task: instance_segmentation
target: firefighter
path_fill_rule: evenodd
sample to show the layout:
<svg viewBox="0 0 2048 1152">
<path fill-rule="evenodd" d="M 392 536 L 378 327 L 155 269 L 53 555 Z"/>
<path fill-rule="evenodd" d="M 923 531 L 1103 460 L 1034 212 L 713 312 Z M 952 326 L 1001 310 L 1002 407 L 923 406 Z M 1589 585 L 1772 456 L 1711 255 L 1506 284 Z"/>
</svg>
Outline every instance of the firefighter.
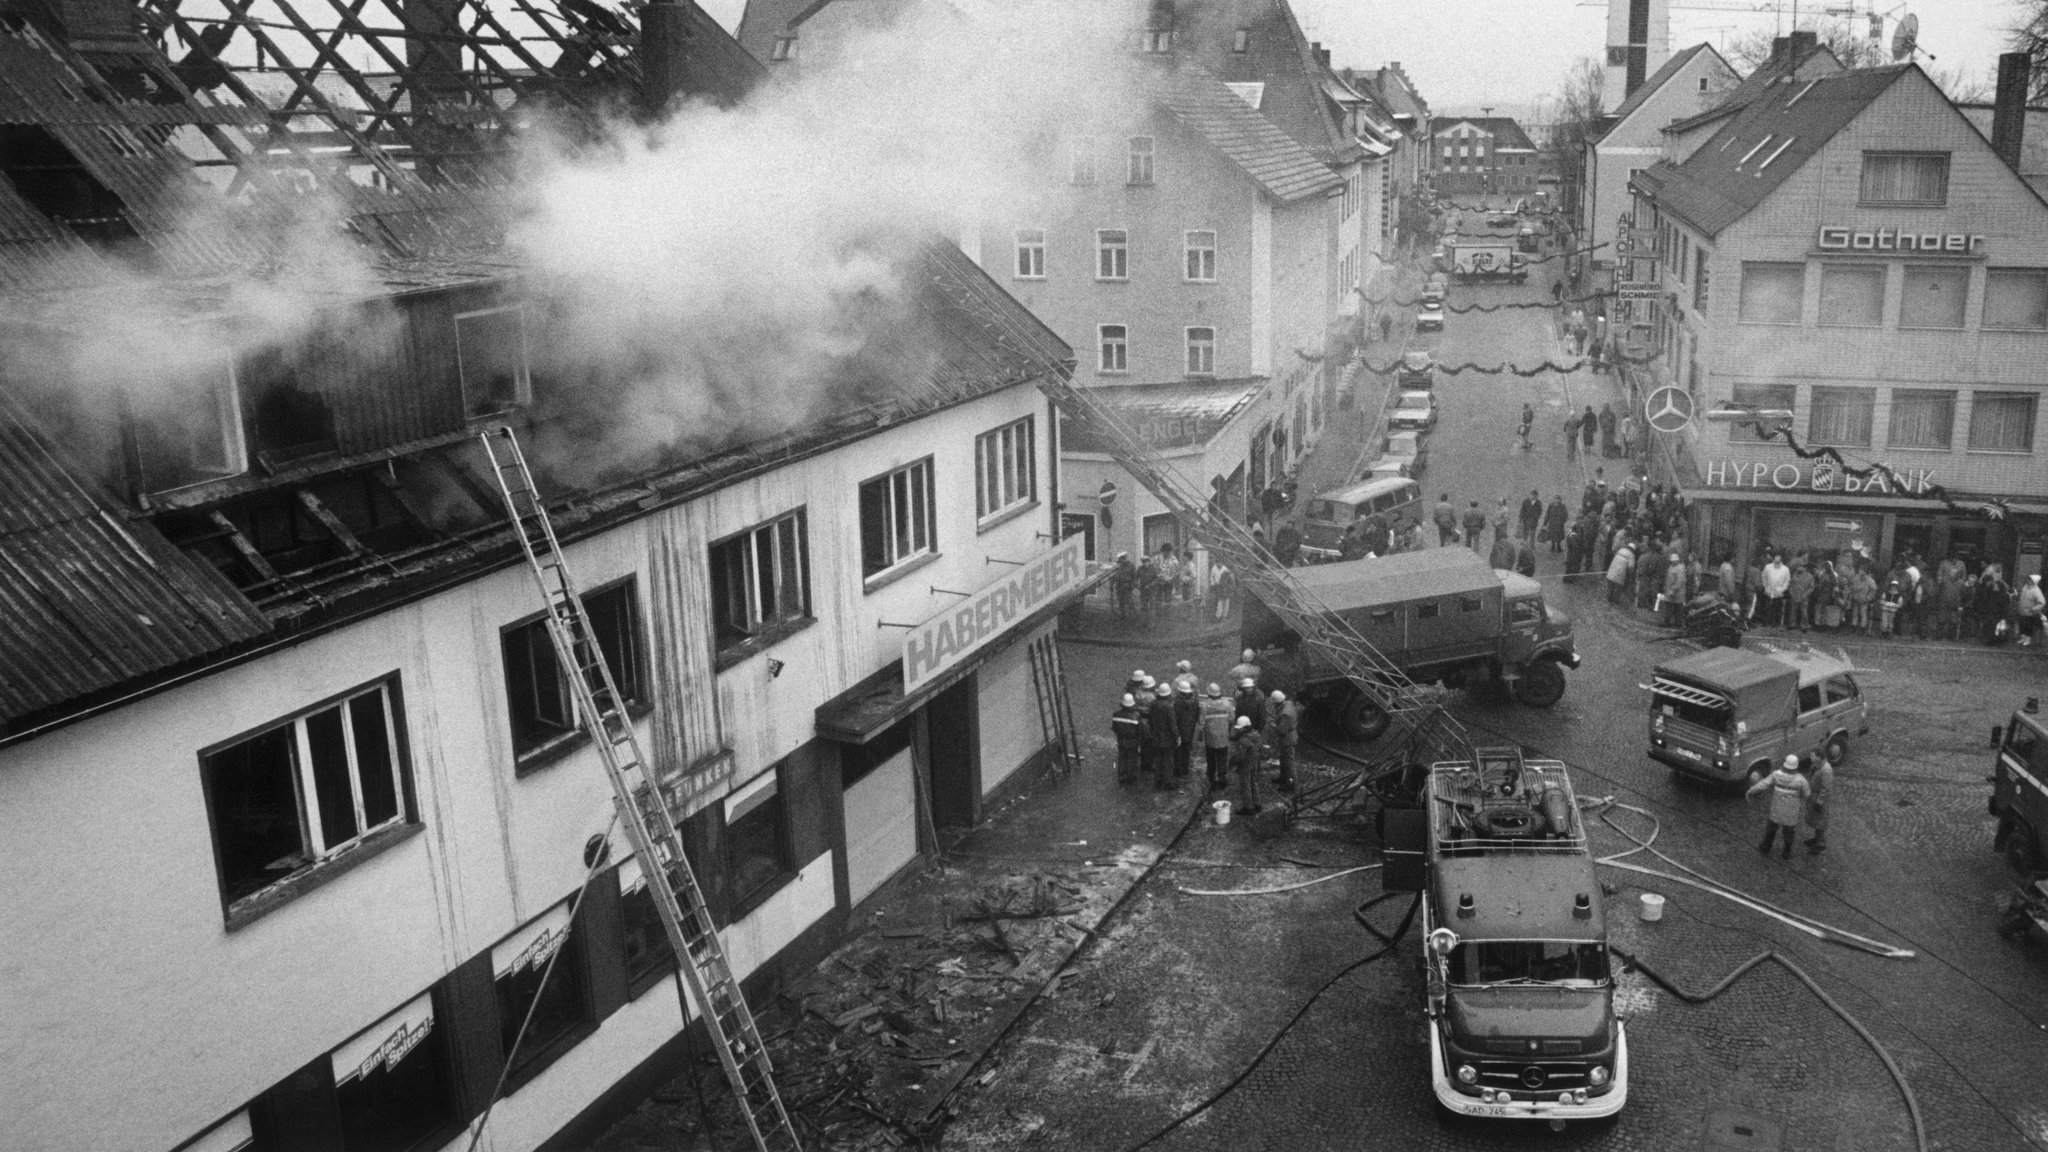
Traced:
<svg viewBox="0 0 2048 1152">
<path fill-rule="evenodd" d="M 1176 672 L 1172 679 L 1176 692 L 1193 695 L 1199 691 L 1200 682 L 1192 671 L 1191 661 L 1181 660 L 1175 664 Z"/>
<path fill-rule="evenodd" d="M 1283 691 L 1275 690 L 1270 695 L 1268 708 L 1273 747 L 1277 754 L 1279 768 L 1277 786 L 1282 794 L 1291 794 L 1295 791 L 1294 768 L 1299 739 L 1299 708 Z"/>
<path fill-rule="evenodd" d="M 1257 661 L 1257 651 L 1247 648 L 1242 651 L 1240 663 L 1229 670 L 1228 675 L 1232 682 L 1241 682 L 1248 678 L 1256 683 L 1262 675 L 1262 670 Z"/>
<path fill-rule="evenodd" d="M 1799 771 L 1800 757 L 1787 754 L 1778 770 L 1768 775 L 1757 777 L 1745 794 L 1752 798 L 1767 790 L 1771 793 L 1769 820 L 1759 851 L 1769 857 L 1774 840 L 1782 836 L 1782 859 L 1790 860 L 1798 826 L 1812 793 L 1811 785 Z"/>
<path fill-rule="evenodd" d="M 1235 717 L 1248 719 L 1253 727 L 1263 732 L 1268 718 L 1265 697 L 1261 694 L 1252 678 L 1247 677 L 1240 680 L 1238 690 L 1233 700 Z"/>
<path fill-rule="evenodd" d="M 1174 786 L 1173 777 L 1178 741 L 1178 723 L 1171 682 L 1157 684 L 1157 693 L 1147 712 L 1144 725 L 1147 767 L 1152 775 L 1156 790 L 1171 790 Z"/>
<path fill-rule="evenodd" d="M 1202 704 L 1198 696 L 1193 677 L 1189 676 L 1184 686 L 1180 678 L 1176 676 L 1174 701 L 1177 742 L 1173 776 L 1177 782 L 1189 776 L 1194 748 L 1201 739 L 1201 726 Z"/>
<path fill-rule="evenodd" d="M 1220 684 L 1210 683 L 1200 703 L 1201 735 L 1205 752 L 1208 787 L 1211 792 L 1218 791 L 1227 786 L 1231 732 L 1235 715 L 1235 706 L 1231 699 L 1224 697 Z"/>
<path fill-rule="evenodd" d="M 1834 775 L 1833 767 L 1824 750 L 1813 757 L 1813 768 L 1808 780 L 1810 789 L 1805 812 L 1806 822 L 1812 833 L 1806 842 L 1808 852 L 1815 855 L 1825 852 L 1827 848 L 1825 836 L 1829 820 L 1828 811 Z"/>
<path fill-rule="evenodd" d="M 1237 774 L 1240 788 L 1240 808 L 1246 815 L 1257 815 L 1261 810 L 1258 797 L 1258 781 L 1263 753 L 1263 737 L 1247 715 L 1236 718 L 1230 754 L 1231 765 Z"/>
<path fill-rule="evenodd" d="M 1135 780 L 1139 772 L 1142 743 L 1142 730 L 1143 718 L 1133 694 L 1125 692 L 1120 699 L 1120 707 L 1112 714 L 1112 729 L 1117 743 L 1117 782 L 1121 785 L 1130 783 Z"/>
</svg>

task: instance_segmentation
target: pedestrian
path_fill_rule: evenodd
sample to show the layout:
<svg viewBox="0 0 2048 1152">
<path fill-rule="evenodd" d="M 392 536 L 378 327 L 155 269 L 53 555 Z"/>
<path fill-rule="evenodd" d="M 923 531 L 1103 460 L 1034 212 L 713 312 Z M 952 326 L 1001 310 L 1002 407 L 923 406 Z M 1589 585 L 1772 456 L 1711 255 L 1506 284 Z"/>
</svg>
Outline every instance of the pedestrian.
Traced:
<svg viewBox="0 0 2048 1152">
<path fill-rule="evenodd" d="M 1872 634 L 1872 612 L 1878 593 L 1874 577 L 1867 565 L 1859 565 L 1850 580 L 1849 602 L 1850 610 L 1850 625 L 1852 630 L 1867 635 Z"/>
<path fill-rule="evenodd" d="M 1181 554 L 1179 586 L 1181 601 L 1191 603 L 1195 597 L 1196 583 L 1196 560 L 1192 549 L 1183 547 Z"/>
<path fill-rule="evenodd" d="M 1268 708 L 1271 745 L 1275 750 L 1278 761 L 1278 790 L 1285 795 L 1295 792 L 1295 763 L 1299 739 L 1299 708 L 1283 691 L 1275 690 L 1270 694 Z"/>
<path fill-rule="evenodd" d="M 1471 500 L 1461 518 L 1459 526 L 1463 533 L 1465 541 L 1475 553 L 1479 553 L 1487 524 L 1486 514 L 1482 511 L 1477 500 Z"/>
<path fill-rule="evenodd" d="M 1220 684 L 1210 683 L 1200 703 L 1201 736 L 1204 747 L 1208 789 L 1213 792 L 1227 787 L 1231 734 L 1235 713 L 1233 702 L 1223 694 Z"/>
<path fill-rule="evenodd" d="M 1447 493 L 1442 493 L 1438 502 L 1432 510 L 1432 515 L 1438 534 L 1438 543 L 1440 547 L 1458 542 L 1457 513 Z"/>
<path fill-rule="evenodd" d="M 1569 513 L 1560 495 L 1554 495 L 1552 500 L 1543 512 L 1543 538 L 1548 540 L 1550 551 L 1554 554 L 1564 551 L 1564 540 Z"/>
<path fill-rule="evenodd" d="M 1905 600 L 1899 585 L 1896 581 L 1890 581 L 1878 601 L 1878 635 L 1888 638 L 1893 636 L 1898 616 Z"/>
<path fill-rule="evenodd" d="M 1635 445 L 1637 434 L 1636 422 L 1631 409 L 1621 417 L 1619 433 L 1623 458 L 1633 461 L 1635 457 Z"/>
<path fill-rule="evenodd" d="M 1499 498 L 1490 518 L 1490 523 L 1496 540 L 1507 537 L 1513 514 L 1506 496 Z"/>
<path fill-rule="evenodd" d="M 1994 645 L 2003 644 L 2011 638 L 2007 617 L 2011 610 L 2012 589 L 2003 579 L 2001 565 L 1988 563 L 1979 577 L 1977 595 L 1983 642 Z"/>
<path fill-rule="evenodd" d="M 1504 534 L 1496 534 L 1488 555 L 1489 566 L 1496 569 L 1508 570 L 1513 568 L 1517 545 Z"/>
<path fill-rule="evenodd" d="M 1174 699 L 1176 742 L 1173 774 L 1176 784 L 1190 775 L 1194 750 L 1201 738 L 1201 703 L 1195 681 L 1190 677 L 1184 686 L 1177 681 Z"/>
<path fill-rule="evenodd" d="M 1536 555 L 1534 549 L 1526 542 L 1518 542 L 1515 547 L 1514 570 L 1525 577 L 1534 578 L 1536 574 Z"/>
<path fill-rule="evenodd" d="M 1813 577 L 1814 582 L 1812 627 L 1833 632 L 1839 627 L 1842 617 L 1841 601 L 1842 595 L 1842 582 L 1839 574 L 1831 560 L 1823 559 L 1815 566 Z"/>
<path fill-rule="evenodd" d="M 1111 580 L 1118 617 L 1129 618 L 1133 611 L 1133 600 L 1137 585 L 1137 571 L 1128 552 L 1118 552 Z"/>
<path fill-rule="evenodd" d="M 1589 456 L 1592 452 L 1598 432 L 1598 417 L 1591 405 L 1584 406 L 1580 419 L 1580 435 L 1584 452 Z"/>
<path fill-rule="evenodd" d="M 2041 574 L 2029 574 L 2027 583 L 2019 589 L 2016 600 L 2021 646 L 2031 646 L 2042 634 L 2044 611 L 2048 611 L 2048 596 L 2044 596 L 2041 586 Z"/>
<path fill-rule="evenodd" d="M 1157 560 L 1148 554 L 1139 562 L 1137 574 L 1137 586 L 1140 616 L 1150 617 L 1156 608 L 1160 578 Z"/>
<path fill-rule="evenodd" d="M 1812 758 L 1812 772 L 1808 781 L 1810 789 L 1805 812 L 1806 823 L 1812 833 L 1805 843 L 1809 853 L 1817 855 L 1827 850 L 1826 833 L 1829 821 L 1828 806 L 1830 800 L 1835 769 L 1823 750 Z"/>
<path fill-rule="evenodd" d="M 1158 579 L 1157 598 L 1157 609 L 1162 612 L 1166 611 L 1172 603 L 1179 586 L 1180 570 L 1176 547 L 1169 543 L 1161 546 L 1157 564 Z"/>
<path fill-rule="evenodd" d="M 1660 603 L 1664 623 L 1671 627 L 1679 627 L 1684 624 L 1687 595 L 1688 567 L 1677 552 L 1672 552 L 1668 556 Z"/>
<path fill-rule="evenodd" d="M 1159 684 L 1159 692 L 1148 709 L 1145 722 L 1146 766 L 1153 778 L 1155 790 L 1169 790 L 1173 788 L 1173 775 L 1179 738 L 1178 723 L 1171 682 Z"/>
<path fill-rule="evenodd" d="M 1637 588 L 1636 607 L 1654 610 L 1665 586 L 1664 582 L 1669 563 L 1663 542 L 1651 538 L 1638 553 L 1637 570 Z"/>
<path fill-rule="evenodd" d="M 1545 507 L 1537 491 L 1533 489 L 1519 507 L 1519 528 L 1518 539 L 1526 542 L 1535 540 L 1544 515 Z"/>
<path fill-rule="evenodd" d="M 1615 548 L 1606 572 L 1610 603 L 1625 607 L 1629 602 L 1629 590 L 1634 564 L 1634 553 L 1625 540 Z"/>
<path fill-rule="evenodd" d="M 1567 460 L 1576 459 L 1578 453 L 1579 435 L 1581 419 L 1575 411 L 1567 415 L 1563 424 Z"/>
<path fill-rule="evenodd" d="M 1762 573 L 1763 610 L 1761 623 L 1771 626 L 1780 626 L 1784 620 L 1785 599 L 1790 589 L 1791 571 L 1784 563 L 1781 555 L 1773 552 Z"/>
<path fill-rule="evenodd" d="M 1531 434 L 1534 418 L 1533 407 L 1526 401 L 1522 407 L 1518 437 L 1520 449 L 1529 452 L 1532 448 Z"/>
<path fill-rule="evenodd" d="M 1782 837 L 1782 859 L 1790 859 L 1798 825 L 1802 817 L 1812 790 L 1807 780 L 1799 771 L 1799 756 L 1787 754 L 1777 772 L 1756 777 L 1746 792 L 1746 797 L 1754 797 L 1768 790 L 1771 794 L 1768 821 L 1760 849 L 1764 856 L 1769 857 L 1774 840 Z"/>
<path fill-rule="evenodd" d="M 1249 720 L 1254 728 L 1264 732 L 1268 718 L 1266 699 L 1258 688 L 1255 681 L 1248 677 L 1239 681 L 1239 688 L 1233 700 L 1235 718 Z"/>
<path fill-rule="evenodd" d="M 1120 707 L 1112 713 L 1112 728 L 1117 748 L 1116 777 L 1118 785 L 1125 785 L 1135 781 L 1140 770 L 1144 717 L 1138 708 L 1134 694 L 1126 693 L 1120 697 Z"/>
<path fill-rule="evenodd" d="M 1603 404 L 1598 415 L 1598 421 L 1603 457 L 1612 458 L 1618 454 L 1618 447 L 1616 439 L 1617 420 L 1610 404 Z"/>
<path fill-rule="evenodd" d="M 1815 588 L 1815 580 L 1805 561 L 1801 559 L 1795 563 L 1790 578 L 1786 600 L 1788 618 L 1785 625 L 1788 630 L 1808 631 L 1811 623 L 1811 603 Z"/>
<path fill-rule="evenodd" d="M 1213 562 L 1210 570 L 1209 589 L 1212 622 L 1220 622 L 1226 619 L 1232 611 L 1235 580 L 1234 573 L 1225 565 L 1220 562 Z"/>
<path fill-rule="evenodd" d="M 1248 679 L 1256 683 L 1262 675 L 1262 670 L 1257 661 L 1257 652 L 1253 649 L 1242 649 L 1240 662 L 1229 670 L 1227 674 L 1231 682 L 1238 683 Z"/>
<path fill-rule="evenodd" d="M 1248 717 L 1240 716 L 1235 720 L 1230 755 L 1231 765 L 1238 778 L 1240 789 L 1240 808 L 1246 815 L 1257 815 L 1260 811 L 1258 781 L 1263 755 L 1263 741 L 1261 732 Z"/>
</svg>

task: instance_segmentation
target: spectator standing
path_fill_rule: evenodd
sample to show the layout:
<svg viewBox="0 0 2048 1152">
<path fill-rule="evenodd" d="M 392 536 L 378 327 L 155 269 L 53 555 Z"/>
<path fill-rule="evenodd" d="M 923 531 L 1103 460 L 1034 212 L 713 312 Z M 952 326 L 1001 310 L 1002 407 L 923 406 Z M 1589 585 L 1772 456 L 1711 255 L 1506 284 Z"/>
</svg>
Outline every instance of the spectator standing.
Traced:
<svg viewBox="0 0 2048 1152">
<path fill-rule="evenodd" d="M 1465 541 L 1475 553 L 1480 552 L 1488 519 L 1476 500 L 1471 500 L 1461 518 L 1459 526 L 1462 530 Z"/>
<path fill-rule="evenodd" d="M 1560 496 L 1553 496 L 1552 502 L 1543 511 L 1543 539 L 1548 541 L 1550 551 L 1554 554 L 1564 551 L 1564 540 L 1569 513 Z"/>
<path fill-rule="evenodd" d="M 1497 505 L 1490 517 L 1490 523 L 1496 541 L 1507 537 L 1513 514 L 1506 496 L 1498 498 Z"/>
<path fill-rule="evenodd" d="M 1126 618 L 1132 616 L 1134 595 L 1136 591 L 1138 574 L 1136 568 L 1127 552 L 1118 552 L 1111 580 L 1118 616 Z"/>
<path fill-rule="evenodd" d="M 1897 581 L 1890 581 L 1878 601 L 1878 635 L 1888 638 L 1893 636 L 1899 613 L 1904 604 L 1904 597 Z"/>
<path fill-rule="evenodd" d="M 1598 418 L 1602 455 L 1607 458 L 1614 458 L 1618 453 L 1616 437 L 1617 429 L 1617 420 L 1611 405 L 1603 403 Z"/>
<path fill-rule="evenodd" d="M 2048 611 L 2048 596 L 2043 593 L 2040 574 L 2030 574 L 2027 581 L 2019 590 L 2016 601 L 2021 646 L 2031 646 L 2042 634 L 2044 611 Z"/>
<path fill-rule="evenodd" d="M 1637 425 L 1631 409 L 1621 417 L 1619 434 L 1622 453 L 1625 459 L 1633 461 L 1635 457 L 1635 447 L 1637 435 Z"/>
<path fill-rule="evenodd" d="M 1525 577 L 1535 578 L 1536 573 L 1536 553 L 1528 542 L 1518 542 L 1515 546 L 1514 570 Z"/>
<path fill-rule="evenodd" d="M 1496 534 L 1488 554 L 1488 562 L 1490 567 L 1498 569 L 1512 569 L 1515 560 L 1516 544 L 1504 534 Z"/>
<path fill-rule="evenodd" d="M 1533 489 L 1518 508 L 1518 519 L 1519 527 L 1518 540 L 1528 542 L 1535 540 L 1544 515 L 1545 507 L 1537 490 Z"/>
<path fill-rule="evenodd" d="M 1878 594 L 1875 578 L 1867 565 L 1859 564 L 1849 581 L 1850 626 L 1855 631 L 1868 635 L 1874 635 L 1873 620 L 1873 607 Z"/>
<path fill-rule="evenodd" d="M 1534 418 L 1533 407 L 1525 401 L 1521 412 L 1518 436 L 1519 446 L 1522 451 L 1530 451 L 1533 447 L 1531 437 Z"/>
<path fill-rule="evenodd" d="M 1789 581 L 1786 602 L 1788 616 L 1785 627 L 1789 630 L 1808 631 L 1810 626 L 1810 610 L 1815 587 L 1815 580 L 1806 563 L 1802 559 L 1794 566 Z"/>
<path fill-rule="evenodd" d="M 1606 570 L 1610 604 L 1626 607 L 1629 603 L 1629 592 L 1634 563 L 1634 553 L 1624 539 L 1615 549 Z"/>
<path fill-rule="evenodd" d="M 1182 601 L 1190 603 L 1194 600 L 1196 592 L 1196 559 L 1191 547 L 1184 547 L 1181 552 L 1179 587 Z"/>
<path fill-rule="evenodd" d="M 1785 599 L 1790 589 L 1791 572 L 1780 554 L 1773 553 L 1762 571 L 1763 623 L 1775 627 L 1783 624 L 1785 617 Z"/>
<path fill-rule="evenodd" d="M 1654 608 L 1665 587 L 1665 579 L 1670 563 L 1662 541 L 1650 539 L 1638 553 L 1636 607 L 1645 609 Z"/>
<path fill-rule="evenodd" d="M 1598 416 L 1589 403 L 1584 408 L 1580 422 L 1580 433 L 1582 445 L 1586 454 L 1591 455 L 1598 432 Z"/>
<path fill-rule="evenodd" d="M 1764 856 L 1769 857 L 1774 840 L 1782 836 L 1783 846 L 1782 859 L 1790 859 L 1798 825 L 1812 791 L 1809 782 L 1798 772 L 1799 756 L 1787 755 L 1777 771 L 1757 778 L 1748 789 L 1746 796 L 1754 797 L 1767 790 L 1771 793 L 1768 821 L 1760 850 Z"/>
<path fill-rule="evenodd" d="M 1210 572 L 1209 591 L 1212 621 L 1220 622 L 1228 617 L 1232 609 L 1235 580 L 1234 572 L 1220 562 L 1212 563 Z"/>
<path fill-rule="evenodd" d="M 1157 591 L 1158 609 L 1163 612 L 1171 605 L 1179 586 L 1180 570 L 1176 547 L 1171 544 L 1163 544 L 1160 550 L 1157 563 L 1159 585 Z"/>
<path fill-rule="evenodd" d="M 1686 590 L 1688 567 L 1682 560 L 1679 554 L 1674 552 L 1667 557 L 1667 569 L 1664 576 L 1662 605 L 1664 623 L 1668 626 L 1676 627 L 1684 625 L 1687 596 Z"/>
<path fill-rule="evenodd" d="M 1948 563 L 1944 562 L 1937 574 L 1935 634 L 1940 638 L 1951 641 L 1960 640 L 1962 624 L 1962 612 L 1966 591 L 1966 575 L 1951 577 L 1948 572 Z"/>
<path fill-rule="evenodd" d="M 1200 703 L 1201 738 L 1204 746 L 1208 789 L 1213 792 L 1227 787 L 1231 733 L 1235 718 L 1235 708 L 1232 700 L 1224 696 L 1220 684 L 1210 683 Z"/>
<path fill-rule="evenodd" d="M 1160 573 L 1156 559 L 1148 555 L 1138 564 L 1137 581 L 1140 614 L 1148 618 L 1155 610 L 1159 597 Z"/>
<path fill-rule="evenodd" d="M 1578 452 L 1581 420 L 1577 412 L 1572 412 L 1567 415 L 1563 424 L 1565 445 L 1568 460 L 1576 459 Z"/>
<path fill-rule="evenodd" d="M 1447 493 L 1442 493 L 1439 500 L 1432 510 L 1432 515 L 1438 534 L 1438 546 L 1447 546 L 1458 541 L 1457 513 Z"/>
<path fill-rule="evenodd" d="M 2012 589 L 2003 579 L 2001 566 L 1989 563 L 1978 578 L 1977 600 L 1984 643 L 1999 644 L 2010 638 L 2006 633 L 2006 618 L 2011 611 Z"/>
</svg>

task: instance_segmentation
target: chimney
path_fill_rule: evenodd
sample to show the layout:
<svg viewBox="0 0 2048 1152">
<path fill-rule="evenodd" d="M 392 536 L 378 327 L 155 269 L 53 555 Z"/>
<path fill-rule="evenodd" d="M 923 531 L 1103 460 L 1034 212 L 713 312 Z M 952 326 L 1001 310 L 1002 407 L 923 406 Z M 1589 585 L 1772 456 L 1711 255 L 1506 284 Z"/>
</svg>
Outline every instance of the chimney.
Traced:
<svg viewBox="0 0 2048 1152">
<path fill-rule="evenodd" d="M 1311 47 L 1314 57 L 1323 68 L 1329 69 L 1331 61 L 1331 53 L 1319 42 L 1312 42 Z"/>
<path fill-rule="evenodd" d="M 1992 147 L 2005 162 L 2017 172 L 2020 167 L 2030 81 L 2030 59 L 2028 51 L 2003 53 L 1999 57 L 1991 136 Z"/>
<path fill-rule="evenodd" d="M 1788 51 L 1791 62 L 1796 64 L 1803 56 L 1815 50 L 1819 44 L 1816 30 L 1807 30 L 1795 30 L 1790 34 Z"/>
<path fill-rule="evenodd" d="M 1772 41 L 1771 51 L 1767 63 L 1775 64 L 1784 60 L 1787 55 L 1790 42 L 1789 37 L 1775 37 Z"/>
<path fill-rule="evenodd" d="M 641 39 L 642 101 L 644 109 L 651 114 L 660 114 L 672 99 L 685 90 L 688 76 L 688 43 L 693 36 L 686 24 L 686 8 L 669 0 L 652 0 L 642 8 L 640 34 Z"/>
</svg>

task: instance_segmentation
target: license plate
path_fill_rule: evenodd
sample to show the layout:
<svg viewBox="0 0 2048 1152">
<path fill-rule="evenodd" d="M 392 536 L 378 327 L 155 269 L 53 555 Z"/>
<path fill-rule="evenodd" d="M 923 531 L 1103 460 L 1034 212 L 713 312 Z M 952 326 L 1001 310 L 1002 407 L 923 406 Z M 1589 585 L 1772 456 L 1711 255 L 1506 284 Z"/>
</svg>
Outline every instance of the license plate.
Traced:
<svg viewBox="0 0 2048 1152">
<path fill-rule="evenodd" d="M 1505 1106 L 1485 1104 L 1477 1104 L 1468 1106 L 1467 1110 L 1469 1114 L 1481 1116 L 1498 1117 L 1508 1117 L 1522 1115 L 1522 1110 Z"/>
<path fill-rule="evenodd" d="M 1697 762 L 1703 762 L 1702 756 L 1698 753 L 1688 748 L 1680 746 L 1674 746 L 1673 749 L 1678 755 Z"/>
</svg>

